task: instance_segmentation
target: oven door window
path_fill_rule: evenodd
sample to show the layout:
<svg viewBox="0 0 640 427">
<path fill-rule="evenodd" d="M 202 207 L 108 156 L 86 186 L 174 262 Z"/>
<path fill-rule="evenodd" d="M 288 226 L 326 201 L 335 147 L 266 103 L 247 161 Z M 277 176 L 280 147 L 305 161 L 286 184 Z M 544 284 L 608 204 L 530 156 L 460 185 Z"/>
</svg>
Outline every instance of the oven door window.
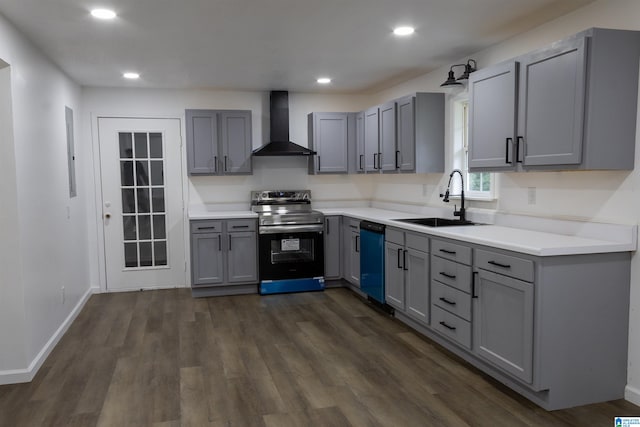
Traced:
<svg viewBox="0 0 640 427">
<path fill-rule="evenodd" d="M 315 258 L 314 253 L 314 243 L 312 238 L 306 238 L 289 237 L 285 238 L 271 240 L 270 258 L 272 264 L 294 263 L 309 262 L 313 262 Z"/>
</svg>

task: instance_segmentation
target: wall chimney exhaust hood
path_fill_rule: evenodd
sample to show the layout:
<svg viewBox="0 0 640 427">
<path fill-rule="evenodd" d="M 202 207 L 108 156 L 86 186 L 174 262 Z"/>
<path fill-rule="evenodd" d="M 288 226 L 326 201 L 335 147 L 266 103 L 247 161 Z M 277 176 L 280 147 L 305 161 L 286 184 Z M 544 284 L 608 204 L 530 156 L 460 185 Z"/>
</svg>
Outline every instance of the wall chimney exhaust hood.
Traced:
<svg viewBox="0 0 640 427">
<path fill-rule="evenodd" d="M 252 152 L 252 156 L 310 156 L 317 153 L 314 151 L 294 143 L 289 140 L 289 118 L 288 95 L 288 91 L 272 91 L 270 94 L 270 142 Z"/>
</svg>

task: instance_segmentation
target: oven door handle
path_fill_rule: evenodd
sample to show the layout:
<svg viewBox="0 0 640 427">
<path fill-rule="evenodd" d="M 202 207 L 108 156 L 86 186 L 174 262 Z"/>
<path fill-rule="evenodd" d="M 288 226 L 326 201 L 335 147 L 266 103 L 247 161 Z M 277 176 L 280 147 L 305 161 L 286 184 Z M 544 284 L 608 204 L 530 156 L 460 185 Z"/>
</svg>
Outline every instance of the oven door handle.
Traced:
<svg viewBox="0 0 640 427">
<path fill-rule="evenodd" d="M 282 225 L 264 226 L 260 226 L 258 230 L 259 234 L 268 234 L 291 233 L 314 232 L 323 232 L 323 224 L 301 224 L 299 225 Z"/>
</svg>

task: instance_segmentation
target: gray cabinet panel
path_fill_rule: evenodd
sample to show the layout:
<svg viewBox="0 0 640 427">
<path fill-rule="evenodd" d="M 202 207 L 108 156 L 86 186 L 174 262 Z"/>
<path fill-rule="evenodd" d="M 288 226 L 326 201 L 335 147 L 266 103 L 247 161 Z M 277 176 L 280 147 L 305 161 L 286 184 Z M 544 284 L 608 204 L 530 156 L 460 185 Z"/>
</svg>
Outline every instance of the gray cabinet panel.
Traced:
<svg viewBox="0 0 640 427">
<path fill-rule="evenodd" d="M 384 171 L 395 171 L 397 168 L 398 157 L 399 153 L 396 149 L 396 103 L 393 101 L 379 106 L 379 153 L 378 168 Z"/>
<path fill-rule="evenodd" d="M 414 171 L 416 167 L 415 163 L 416 151 L 416 132 L 415 109 L 415 97 L 411 96 L 397 101 L 397 165 L 398 169 L 402 171 Z"/>
<path fill-rule="evenodd" d="M 473 326 L 474 332 L 473 348 L 475 353 L 514 376 L 528 383 L 533 382 L 533 311 L 534 299 L 533 284 L 507 277 L 480 269 L 478 274 L 474 304 Z"/>
<path fill-rule="evenodd" d="M 186 130 L 187 168 L 189 175 L 219 175 L 250 174 L 252 170 L 251 165 L 252 140 L 251 133 L 251 112 L 244 110 L 186 110 L 185 114 L 186 120 L 185 126 Z"/>
<path fill-rule="evenodd" d="M 341 277 L 340 261 L 341 259 L 341 252 L 340 248 L 341 244 L 341 232 L 340 234 L 341 225 L 340 216 L 327 216 L 325 219 L 324 242 L 324 248 L 325 270 L 324 275 L 325 279 L 337 279 Z"/>
<path fill-rule="evenodd" d="M 406 314 L 425 324 L 429 324 L 429 308 L 430 304 L 429 297 L 429 257 L 428 253 L 409 248 L 405 251 L 406 273 Z"/>
<path fill-rule="evenodd" d="M 257 246 L 256 233 L 248 231 L 246 232 L 232 232 L 228 233 L 227 264 L 227 283 L 250 282 L 254 282 L 258 280 L 257 269 Z"/>
<path fill-rule="evenodd" d="M 516 256 L 503 254 L 498 252 L 476 249 L 476 256 L 475 265 L 479 268 L 530 282 L 534 282 L 534 265 L 533 261 Z"/>
<path fill-rule="evenodd" d="M 470 295 L 457 289 L 434 280 L 431 281 L 431 296 L 433 304 L 451 313 L 468 321 L 471 321 L 471 299 Z"/>
<path fill-rule="evenodd" d="M 359 220 L 347 217 L 343 217 L 342 237 L 343 243 L 343 278 L 359 288 L 360 285 L 360 251 Z"/>
<path fill-rule="evenodd" d="M 364 159 L 365 171 L 377 171 L 379 168 L 379 112 L 378 107 L 374 107 L 365 111 L 364 116 Z"/>
<path fill-rule="evenodd" d="M 440 257 L 444 258 L 464 264 L 471 265 L 472 251 L 470 247 L 451 242 L 437 239 L 431 239 L 431 244 L 432 248 L 431 253 Z"/>
<path fill-rule="evenodd" d="M 348 173 L 348 144 L 349 140 L 348 127 L 348 119 L 349 113 L 311 113 L 309 121 L 311 128 L 309 132 L 310 136 L 309 143 L 311 148 L 318 153 L 313 159 L 315 173 Z"/>
<path fill-rule="evenodd" d="M 553 47 L 527 56 L 522 59 L 520 69 L 520 101 L 518 127 L 518 135 L 521 139 L 524 158 L 522 163 L 526 165 L 581 164 L 585 94 L 586 55 L 585 48 L 586 38 L 579 38 L 554 45 Z"/>
<path fill-rule="evenodd" d="M 472 276 L 471 267 L 460 263 L 444 259 L 437 256 L 432 256 L 431 261 L 431 265 L 432 279 L 433 279 L 458 289 L 464 292 L 471 293 L 471 282 Z"/>
<path fill-rule="evenodd" d="M 217 114 L 211 110 L 187 110 L 185 115 L 186 117 L 186 127 L 187 149 L 188 165 L 187 169 L 189 174 L 212 174 L 217 172 L 218 148 L 218 137 Z"/>
<path fill-rule="evenodd" d="M 224 261 L 222 249 L 222 233 L 197 233 L 191 235 L 192 279 L 192 286 L 200 286 L 204 285 L 208 286 L 222 283 L 224 275 Z"/>
<path fill-rule="evenodd" d="M 403 264 L 404 256 L 404 247 L 400 245 L 387 241 L 385 244 L 385 299 L 388 304 L 400 310 L 404 311 L 405 307 L 405 289 L 404 268 Z"/>
<path fill-rule="evenodd" d="M 225 174 L 250 174 L 252 170 L 251 156 L 252 150 L 251 123 L 251 111 L 226 111 L 220 113 L 222 158 L 222 169 Z"/>
<path fill-rule="evenodd" d="M 364 111 L 355 115 L 355 159 L 354 157 L 355 165 L 355 170 L 358 172 L 365 172 L 365 116 Z"/>
<path fill-rule="evenodd" d="M 431 321 L 431 325 L 434 330 L 455 342 L 469 349 L 471 348 L 471 324 L 467 321 L 442 309 L 436 305 L 432 305 Z"/>
<path fill-rule="evenodd" d="M 469 169 L 477 168 L 501 170 L 513 169 L 515 164 L 514 155 L 515 155 L 514 144 L 516 136 L 517 91 L 518 62 L 510 62 L 471 73 L 469 81 Z"/>
</svg>

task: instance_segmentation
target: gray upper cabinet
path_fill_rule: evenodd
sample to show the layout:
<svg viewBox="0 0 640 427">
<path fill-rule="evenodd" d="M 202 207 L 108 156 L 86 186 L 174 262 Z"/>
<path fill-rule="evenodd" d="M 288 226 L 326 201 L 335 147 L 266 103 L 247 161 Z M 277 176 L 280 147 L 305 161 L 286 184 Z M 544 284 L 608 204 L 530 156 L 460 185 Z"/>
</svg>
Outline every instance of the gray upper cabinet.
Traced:
<svg viewBox="0 0 640 427">
<path fill-rule="evenodd" d="M 473 73 L 470 78 L 470 169 L 475 170 L 527 170 L 590 169 L 631 170 L 634 166 L 634 159 L 638 82 L 638 62 L 640 58 L 640 32 L 593 28 L 503 64 Z"/>
<path fill-rule="evenodd" d="M 251 129 L 251 111 L 241 110 L 186 110 L 185 114 L 186 118 L 187 160 L 187 168 L 189 175 L 217 175 L 250 174 L 252 170 L 251 161 L 252 142 Z"/>
<path fill-rule="evenodd" d="M 222 170 L 224 174 L 250 174 L 252 171 L 251 158 L 252 148 L 251 125 L 251 111 L 225 111 L 220 113 L 220 120 L 222 159 Z"/>
<path fill-rule="evenodd" d="M 403 171 L 415 171 L 416 150 L 415 129 L 416 124 L 415 115 L 415 97 L 409 96 L 397 101 L 396 103 L 397 115 L 397 138 L 396 169 Z"/>
<path fill-rule="evenodd" d="M 378 160 L 378 169 L 384 171 L 395 171 L 397 168 L 397 156 L 398 152 L 396 149 L 396 104 L 394 100 L 379 106 L 379 137 Z"/>
<path fill-rule="evenodd" d="M 350 168 L 350 172 L 362 173 L 365 172 L 365 133 L 364 129 L 365 123 L 365 112 L 354 113 L 355 129 L 355 134 L 353 146 L 350 157 L 352 160 L 353 168 Z"/>
<path fill-rule="evenodd" d="M 366 172 L 371 172 L 378 171 L 380 167 L 379 150 L 379 110 L 377 106 L 364 111 L 364 167 Z"/>
<path fill-rule="evenodd" d="M 309 147 L 318 153 L 310 159 L 310 173 L 345 173 L 349 172 L 348 161 L 349 129 L 349 113 L 326 113 L 309 113 L 308 119 Z"/>
<path fill-rule="evenodd" d="M 470 94 L 469 129 L 469 168 L 476 169 L 509 170 L 514 168 L 515 164 L 514 155 L 514 142 L 516 137 L 517 83 L 518 63 L 514 62 L 508 63 L 477 71 L 471 74 L 469 81 Z"/>
</svg>

